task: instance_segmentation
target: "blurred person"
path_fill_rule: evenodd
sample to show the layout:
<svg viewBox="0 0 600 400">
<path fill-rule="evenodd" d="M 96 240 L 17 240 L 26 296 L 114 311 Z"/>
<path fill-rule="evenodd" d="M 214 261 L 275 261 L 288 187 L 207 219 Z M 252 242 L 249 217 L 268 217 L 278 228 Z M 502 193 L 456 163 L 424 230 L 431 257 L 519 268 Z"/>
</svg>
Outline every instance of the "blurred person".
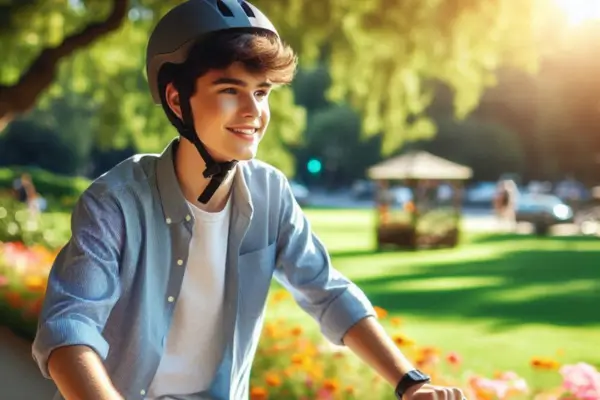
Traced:
<svg viewBox="0 0 600 400">
<path fill-rule="evenodd" d="M 14 180 L 13 187 L 17 201 L 27 204 L 27 206 L 32 215 L 36 215 L 45 208 L 45 201 L 37 191 L 32 179 L 31 175 L 27 173 L 23 173 L 20 177 Z"/>
<path fill-rule="evenodd" d="M 499 224 L 499 228 L 502 230 L 514 231 L 516 228 L 516 212 L 518 192 L 518 188 L 516 184 L 513 180 L 501 180 L 498 184 L 493 206 Z"/>
<path fill-rule="evenodd" d="M 268 292 L 273 276 L 290 291 L 301 308 L 317 321 L 324 336 L 332 343 L 347 346 L 390 383 L 390 393 L 406 400 L 463 399 L 460 389 L 430 385 L 430 377 L 414 368 L 377 321 L 375 310 L 362 291 L 332 266 L 326 249 L 313 232 L 283 173 L 254 158 L 270 119 L 269 95 L 275 86 L 291 83 L 298 62 L 292 49 L 283 43 L 265 15 L 250 3 L 233 0 L 189 0 L 173 8 L 158 23 L 150 37 L 147 49 L 147 74 L 153 100 L 162 107 L 179 134 L 159 155 L 135 155 L 96 179 L 82 195 L 72 214 L 72 237 L 58 255 L 52 267 L 32 353 L 44 377 L 53 379 L 59 390 L 55 399 L 248 399 L 250 372 L 259 340 Z"/>
</svg>

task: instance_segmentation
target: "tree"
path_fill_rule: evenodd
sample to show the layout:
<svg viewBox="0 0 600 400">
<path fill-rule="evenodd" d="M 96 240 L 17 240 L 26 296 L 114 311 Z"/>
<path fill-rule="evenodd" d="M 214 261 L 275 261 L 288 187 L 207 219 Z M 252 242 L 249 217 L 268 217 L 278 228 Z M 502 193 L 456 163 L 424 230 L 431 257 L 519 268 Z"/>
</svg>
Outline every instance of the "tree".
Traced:
<svg viewBox="0 0 600 400">
<path fill-rule="evenodd" d="M 77 154 L 70 147 L 70 143 L 62 139 L 59 133 L 46 127 L 40 126 L 30 121 L 15 121 L 7 130 L 6 134 L 0 137 L 0 166 L 36 166 L 59 174 L 68 175 L 74 174 L 78 166 Z"/>
<path fill-rule="evenodd" d="M 438 80 L 446 82 L 454 91 L 457 115 L 464 115 L 475 106 L 482 90 L 493 81 L 493 71 L 505 61 L 520 66 L 531 65 L 535 55 L 531 25 L 536 0 L 481 1 L 477 0 L 408 0 L 393 2 L 385 0 L 324 0 L 317 2 L 298 0 L 256 0 L 255 4 L 269 15 L 285 39 L 297 49 L 303 64 L 309 65 L 321 57 L 325 47 L 333 84 L 330 93 L 333 100 L 346 100 L 364 116 L 365 133 L 385 132 L 385 149 L 392 150 L 406 140 L 433 135 L 434 125 L 422 114 L 433 97 L 428 82 Z M 115 131 L 128 131 L 118 136 L 155 144 L 165 141 L 164 120 L 149 104 L 147 89 L 143 89 L 143 55 L 148 33 L 158 18 L 180 0 L 11 0 L 0 5 L 0 43 L 4 60 L 0 68 L 0 121 L 4 124 L 31 109 L 44 92 L 60 96 L 61 89 L 51 85 L 68 58 L 76 59 L 71 77 L 81 92 L 89 94 L 98 102 L 101 114 L 112 128 L 112 139 L 116 137 Z M 283 92 L 274 106 L 280 109 L 276 114 L 283 115 L 293 106 L 290 95 Z M 302 124 L 301 113 L 295 109 L 293 121 L 297 138 Z"/>
<path fill-rule="evenodd" d="M 499 82 L 495 88 L 487 91 L 474 115 L 481 119 L 500 124 L 517 133 L 523 146 L 526 166 L 523 176 L 524 180 L 537 179 L 560 180 L 568 174 L 589 184 L 597 184 L 600 180 L 597 172 L 600 161 L 600 136 L 597 131 L 600 124 L 600 79 L 596 71 L 600 70 L 600 53 L 597 43 L 600 38 L 600 21 L 590 21 L 585 24 L 571 27 L 561 32 L 553 31 L 547 42 L 552 44 L 552 51 L 546 52 L 540 59 L 539 73 L 531 76 L 517 70 L 503 70 L 498 74 Z"/>
<path fill-rule="evenodd" d="M 473 169 L 475 180 L 496 180 L 503 173 L 514 173 L 521 174 L 523 170 L 524 160 L 522 147 L 518 137 L 515 132 L 499 124 L 480 120 L 472 117 L 465 120 L 458 120 L 451 116 L 439 117 L 435 118 L 440 130 L 433 140 L 414 142 L 410 147 L 426 150 L 434 154 L 452 161 L 469 166 Z"/>
</svg>

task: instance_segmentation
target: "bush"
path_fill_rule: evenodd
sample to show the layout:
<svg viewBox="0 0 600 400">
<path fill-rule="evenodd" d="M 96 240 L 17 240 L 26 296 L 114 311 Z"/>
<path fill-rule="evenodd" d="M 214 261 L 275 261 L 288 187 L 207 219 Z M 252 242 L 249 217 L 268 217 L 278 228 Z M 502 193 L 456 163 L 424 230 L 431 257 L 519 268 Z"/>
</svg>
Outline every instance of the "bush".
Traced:
<svg viewBox="0 0 600 400">
<path fill-rule="evenodd" d="M 55 174 L 39 168 L 17 166 L 19 167 L 0 168 L 0 191 L 12 191 L 14 180 L 18 178 L 24 173 L 30 174 L 34 185 L 38 193 L 48 201 L 50 208 L 72 208 L 81 194 L 91 183 L 89 179 L 81 177 L 72 177 Z"/>
<path fill-rule="evenodd" d="M 69 138 L 58 130 L 42 125 L 30 120 L 23 120 L 19 119 L 12 122 L 0 138 L 0 166 L 23 165 L 35 165 L 47 170 L 62 174 L 69 174 L 73 173 L 82 167 L 86 158 L 84 154 L 78 154 L 77 147 L 81 138 Z"/>
<path fill-rule="evenodd" d="M 52 229 L 46 229 L 47 226 L 51 226 L 55 221 L 50 221 L 52 217 L 45 221 L 41 214 L 30 211 L 26 205 L 17 201 L 10 197 L 0 195 L 0 242 L 18 242 L 23 243 L 28 246 L 40 245 L 51 249 L 59 247 L 66 242 L 65 227 L 61 226 L 52 227 Z"/>
</svg>

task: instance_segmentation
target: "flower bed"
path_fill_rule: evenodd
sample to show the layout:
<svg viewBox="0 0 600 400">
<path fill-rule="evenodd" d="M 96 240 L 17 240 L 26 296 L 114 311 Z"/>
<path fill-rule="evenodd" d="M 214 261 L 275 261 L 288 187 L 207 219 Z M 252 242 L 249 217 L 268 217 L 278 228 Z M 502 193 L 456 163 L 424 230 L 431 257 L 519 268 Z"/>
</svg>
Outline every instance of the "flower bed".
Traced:
<svg viewBox="0 0 600 400">
<path fill-rule="evenodd" d="M 7 326 L 22 336 L 29 338 L 33 338 L 38 317 L 45 291 L 48 274 L 56 253 L 40 246 L 28 247 L 19 242 L 0 243 L 0 324 Z"/>
<path fill-rule="evenodd" d="M 347 348 L 330 345 L 320 337 L 307 334 L 302 327 L 284 319 L 274 319 L 266 322 L 251 376 L 251 399 L 359 399 L 390 398 L 390 386 L 361 363 Z M 534 388 L 513 371 L 501 371 L 492 376 L 483 376 L 463 368 L 460 354 L 428 346 L 421 346 L 403 333 L 403 322 L 400 318 L 388 315 L 385 310 L 377 307 L 378 317 L 395 342 L 418 367 L 431 375 L 436 384 L 460 386 L 471 400 L 533 399 L 538 400 L 600 400 L 600 374 L 594 367 L 584 363 L 561 366 L 556 360 L 542 359 L 531 360 L 531 367 L 544 373 L 561 374 L 563 385 L 555 388 Z M 19 242 L 0 243 L 0 325 L 5 325 L 24 337 L 33 338 L 50 268 L 57 252 L 41 246 L 26 246 Z M 269 308 L 274 311 L 282 302 L 291 301 L 289 293 L 279 290 L 271 294 Z"/>
</svg>

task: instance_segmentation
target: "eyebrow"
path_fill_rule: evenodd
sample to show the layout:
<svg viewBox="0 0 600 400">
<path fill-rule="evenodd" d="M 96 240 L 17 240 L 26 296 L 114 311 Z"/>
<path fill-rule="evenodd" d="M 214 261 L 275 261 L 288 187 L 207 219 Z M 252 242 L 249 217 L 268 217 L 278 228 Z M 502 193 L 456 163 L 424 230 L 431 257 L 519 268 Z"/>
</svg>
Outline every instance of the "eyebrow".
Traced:
<svg viewBox="0 0 600 400">
<path fill-rule="evenodd" d="M 222 85 L 226 84 L 239 86 L 243 87 L 247 87 L 248 85 L 245 81 L 238 79 L 234 78 L 222 77 L 217 79 L 212 82 L 213 85 Z M 269 88 L 273 86 L 271 83 L 265 82 L 263 82 L 258 85 L 258 87 L 265 88 Z"/>
</svg>

